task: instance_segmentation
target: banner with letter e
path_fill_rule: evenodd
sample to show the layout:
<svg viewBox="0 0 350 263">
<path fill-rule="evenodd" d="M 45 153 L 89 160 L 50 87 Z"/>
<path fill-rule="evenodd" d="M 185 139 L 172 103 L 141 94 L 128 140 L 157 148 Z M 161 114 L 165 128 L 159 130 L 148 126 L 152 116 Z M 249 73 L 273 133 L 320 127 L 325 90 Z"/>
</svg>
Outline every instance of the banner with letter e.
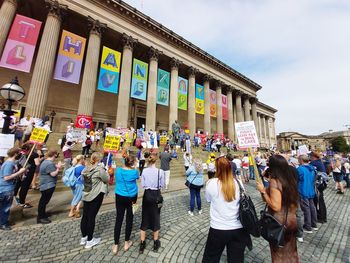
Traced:
<svg viewBox="0 0 350 263">
<path fill-rule="evenodd" d="M 131 88 L 131 93 L 130 97 L 133 98 L 142 100 L 146 101 L 147 89 L 148 69 L 148 64 L 142 61 L 135 59 L 134 58 L 133 63 L 132 79 Z"/>
</svg>

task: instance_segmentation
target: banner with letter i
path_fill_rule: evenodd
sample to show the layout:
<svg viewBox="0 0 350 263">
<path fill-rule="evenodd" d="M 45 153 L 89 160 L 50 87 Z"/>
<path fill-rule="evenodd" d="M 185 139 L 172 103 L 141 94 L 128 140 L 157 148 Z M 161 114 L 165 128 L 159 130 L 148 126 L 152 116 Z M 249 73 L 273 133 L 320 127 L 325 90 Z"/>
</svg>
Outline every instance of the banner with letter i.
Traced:
<svg viewBox="0 0 350 263">
<path fill-rule="evenodd" d="M 34 54 L 37 41 L 41 26 L 42 22 L 20 15 L 16 15 L 9 34 L 2 56 L 0 62 L 1 67 L 9 68 L 14 70 L 26 72 L 30 72 L 30 70 Z"/>
<path fill-rule="evenodd" d="M 157 104 L 167 106 L 169 105 L 169 98 L 170 78 L 170 73 L 164 70 L 160 69 L 158 69 L 158 73 L 157 90 Z"/>
<path fill-rule="evenodd" d="M 79 84 L 80 76 L 82 65 L 84 53 L 85 49 L 86 39 L 80 36 L 74 34 L 65 30 L 63 30 L 57 58 L 55 70 L 54 75 L 54 79 L 60 80 L 72 83 Z"/>
<path fill-rule="evenodd" d="M 196 113 L 204 115 L 204 87 L 202 85 L 196 84 L 195 97 L 196 105 L 195 110 L 196 108 Z"/>
<path fill-rule="evenodd" d="M 103 46 L 101 61 L 100 66 L 100 71 L 98 81 L 98 85 L 97 89 L 99 90 L 117 94 L 118 92 L 119 81 L 120 69 L 121 53 L 107 47 Z"/>
<path fill-rule="evenodd" d="M 188 88 L 188 80 L 181 77 L 178 77 L 178 109 L 187 110 L 187 106 Z"/>
<path fill-rule="evenodd" d="M 146 101 L 147 89 L 148 69 L 148 64 L 142 61 L 135 59 L 134 58 L 133 63 L 132 81 L 131 86 L 131 97 L 134 98 Z"/>
</svg>

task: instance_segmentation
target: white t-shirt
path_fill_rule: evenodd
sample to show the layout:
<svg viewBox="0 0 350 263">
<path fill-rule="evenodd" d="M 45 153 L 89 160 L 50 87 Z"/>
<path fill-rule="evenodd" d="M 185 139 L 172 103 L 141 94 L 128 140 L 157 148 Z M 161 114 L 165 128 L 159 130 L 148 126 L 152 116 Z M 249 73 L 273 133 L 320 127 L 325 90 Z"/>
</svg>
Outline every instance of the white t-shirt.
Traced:
<svg viewBox="0 0 350 263">
<path fill-rule="evenodd" d="M 187 166 L 188 167 L 192 165 L 192 155 L 187 156 L 185 152 L 184 157 L 184 166 Z"/>
<path fill-rule="evenodd" d="M 240 159 L 236 158 L 237 159 L 233 159 L 233 161 L 236 165 L 238 170 L 239 169 L 241 168 L 241 163 L 242 163 Z"/>
<path fill-rule="evenodd" d="M 239 200 L 240 198 L 239 187 L 236 181 L 234 179 L 235 187 L 235 199 L 231 202 L 226 202 L 223 195 L 221 191 L 221 187 L 218 178 L 213 178 L 208 181 L 206 187 L 206 198 L 209 203 L 210 201 L 210 218 L 211 216 L 210 225 L 211 227 L 218 230 L 231 230 L 238 229 L 243 227 L 239 219 Z"/>
</svg>

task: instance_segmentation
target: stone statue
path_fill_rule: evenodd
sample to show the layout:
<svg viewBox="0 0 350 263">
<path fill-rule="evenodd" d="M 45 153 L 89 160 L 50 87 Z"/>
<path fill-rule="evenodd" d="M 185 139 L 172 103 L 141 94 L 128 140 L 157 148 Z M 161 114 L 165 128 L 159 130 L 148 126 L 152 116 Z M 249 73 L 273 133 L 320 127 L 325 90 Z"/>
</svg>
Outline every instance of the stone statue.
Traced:
<svg viewBox="0 0 350 263">
<path fill-rule="evenodd" d="M 176 144 L 178 143 L 179 136 L 181 127 L 180 126 L 177 121 L 176 119 L 175 121 L 172 125 L 172 132 L 173 138 Z"/>
</svg>

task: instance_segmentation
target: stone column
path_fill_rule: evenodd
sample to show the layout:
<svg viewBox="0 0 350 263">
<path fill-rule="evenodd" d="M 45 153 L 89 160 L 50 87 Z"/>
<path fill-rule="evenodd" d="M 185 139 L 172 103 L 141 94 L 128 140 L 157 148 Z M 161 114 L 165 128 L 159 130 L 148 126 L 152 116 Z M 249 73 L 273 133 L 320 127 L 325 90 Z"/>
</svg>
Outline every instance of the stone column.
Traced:
<svg viewBox="0 0 350 263">
<path fill-rule="evenodd" d="M 211 76 L 209 75 L 205 75 L 204 78 L 204 132 L 210 134 L 211 134 L 211 125 L 210 108 L 210 82 Z"/>
<path fill-rule="evenodd" d="M 17 6 L 18 0 L 5 0 L 2 5 L 0 11 L 0 33 L 1 31 L 0 38 L 0 55 L 1 55 L 11 26 L 13 20 L 16 13 Z"/>
<path fill-rule="evenodd" d="M 257 112 L 257 133 L 260 145 L 261 143 L 262 138 L 261 133 L 261 127 L 260 114 L 261 113 Z"/>
<path fill-rule="evenodd" d="M 271 117 L 267 116 L 265 118 L 266 131 L 266 135 L 267 139 L 266 142 L 268 145 L 268 147 L 271 147 L 271 134 L 269 122 L 270 122 L 270 118 Z"/>
<path fill-rule="evenodd" d="M 119 87 L 118 104 L 116 120 L 116 127 L 123 127 L 123 128 L 128 126 L 129 108 L 131 83 L 132 67 L 133 49 L 137 42 L 137 40 L 130 36 L 124 33 L 122 38 L 123 44 L 123 50 L 121 70 L 120 83 Z"/>
<path fill-rule="evenodd" d="M 88 43 L 85 63 L 83 76 L 78 109 L 78 114 L 84 114 L 89 116 L 93 116 L 93 110 L 94 102 L 97 80 L 97 75 L 100 61 L 99 58 L 101 42 L 101 37 L 102 31 L 108 26 L 102 23 L 98 20 L 93 19 L 92 17 L 88 16 L 88 24 L 90 28 L 89 39 Z"/>
<path fill-rule="evenodd" d="M 234 103 L 233 107 L 234 111 L 233 109 L 233 116 L 234 122 L 233 120 L 234 124 L 237 122 L 237 115 L 236 106 Z M 234 130 L 234 141 L 238 140 L 237 139 L 236 137 L 236 133 Z M 234 99 L 233 100 L 234 102 Z"/>
<path fill-rule="evenodd" d="M 147 100 L 146 121 L 146 129 L 147 131 L 151 130 L 155 131 L 156 129 L 156 108 L 157 86 L 157 81 L 158 61 L 159 55 L 163 53 L 153 47 L 150 47 L 149 52 L 149 60 L 150 58 L 149 66 L 149 70 L 148 91 Z"/>
<path fill-rule="evenodd" d="M 188 115 L 188 125 L 190 132 L 190 136 L 194 136 L 193 135 L 196 131 L 196 116 L 195 107 L 196 103 L 195 98 L 195 77 L 198 71 L 198 70 L 192 67 L 190 67 L 188 71 L 189 77 L 188 97 L 188 107 L 187 111 Z"/>
<path fill-rule="evenodd" d="M 222 132 L 223 134 L 223 127 L 222 108 L 222 87 L 223 83 L 221 81 L 217 81 L 216 86 L 216 114 L 217 118 L 216 123 L 216 132 L 221 134 Z"/>
<path fill-rule="evenodd" d="M 238 90 L 235 90 L 235 100 L 236 114 L 237 122 L 242 122 L 244 121 L 242 107 L 242 100 L 241 95 L 242 97 L 242 92 Z"/>
<path fill-rule="evenodd" d="M 178 70 L 179 66 L 181 63 L 181 61 L 175 58 L 171 58 L 171 73 L 170 88 L 170 92 L 169 113 L 169 132 L 172 131 L 172 124 L 176 121 L 174 120 L 178 120 Z"/>
<path fill-rule="evenodd" d="M 244 104 L 244 121 L 249 121 L 251 120 L 250 115 L 250 106 L 249 99 L 250 99 L 249 95 L 245 95 L 243 96 Z"/>
<path fill-rule="evenodd" d="M 233 88 L 231 87 L 227 87 L 227 91 L 228 107 L 228 138 L 232 140 L 234 140 L 234 124 L 233 107 L 233 99 L 232 94 Z"/>
<path fill-rule="evenodd" d="M 257 112 L 257 98 L 251 98 L 250 100 L 251 104 L 252 114 L 252 118 L 254 122 L 256 129 L 257 134 L 259 137 L 259 128 Z"/>
<path fill-rule="evenodd" d="M 45 109 L 47 101 L 48 91 L 52 77 L 55 63 L 57 46 L 59 38 L 62 18 L 63 13 L 67 10 L 67 5 L 60 5 L 58 1 L 50 0 L 45 0 L 46 3 L 49 10 L 39 48 L 33 72 L 26 107 L 26 115 L 28 114 L 34 117 L 43 117 L 45 113 Z"/>
<path fill-rule="evenodd" d="M 261 120 L 261 124 L 262 136 L 262 140 L 264 143 L 265 145 L 266 143 L 266 128 L 265 121 L 265 117 L 262 113 L 260 116 Z"/>
</svg>

